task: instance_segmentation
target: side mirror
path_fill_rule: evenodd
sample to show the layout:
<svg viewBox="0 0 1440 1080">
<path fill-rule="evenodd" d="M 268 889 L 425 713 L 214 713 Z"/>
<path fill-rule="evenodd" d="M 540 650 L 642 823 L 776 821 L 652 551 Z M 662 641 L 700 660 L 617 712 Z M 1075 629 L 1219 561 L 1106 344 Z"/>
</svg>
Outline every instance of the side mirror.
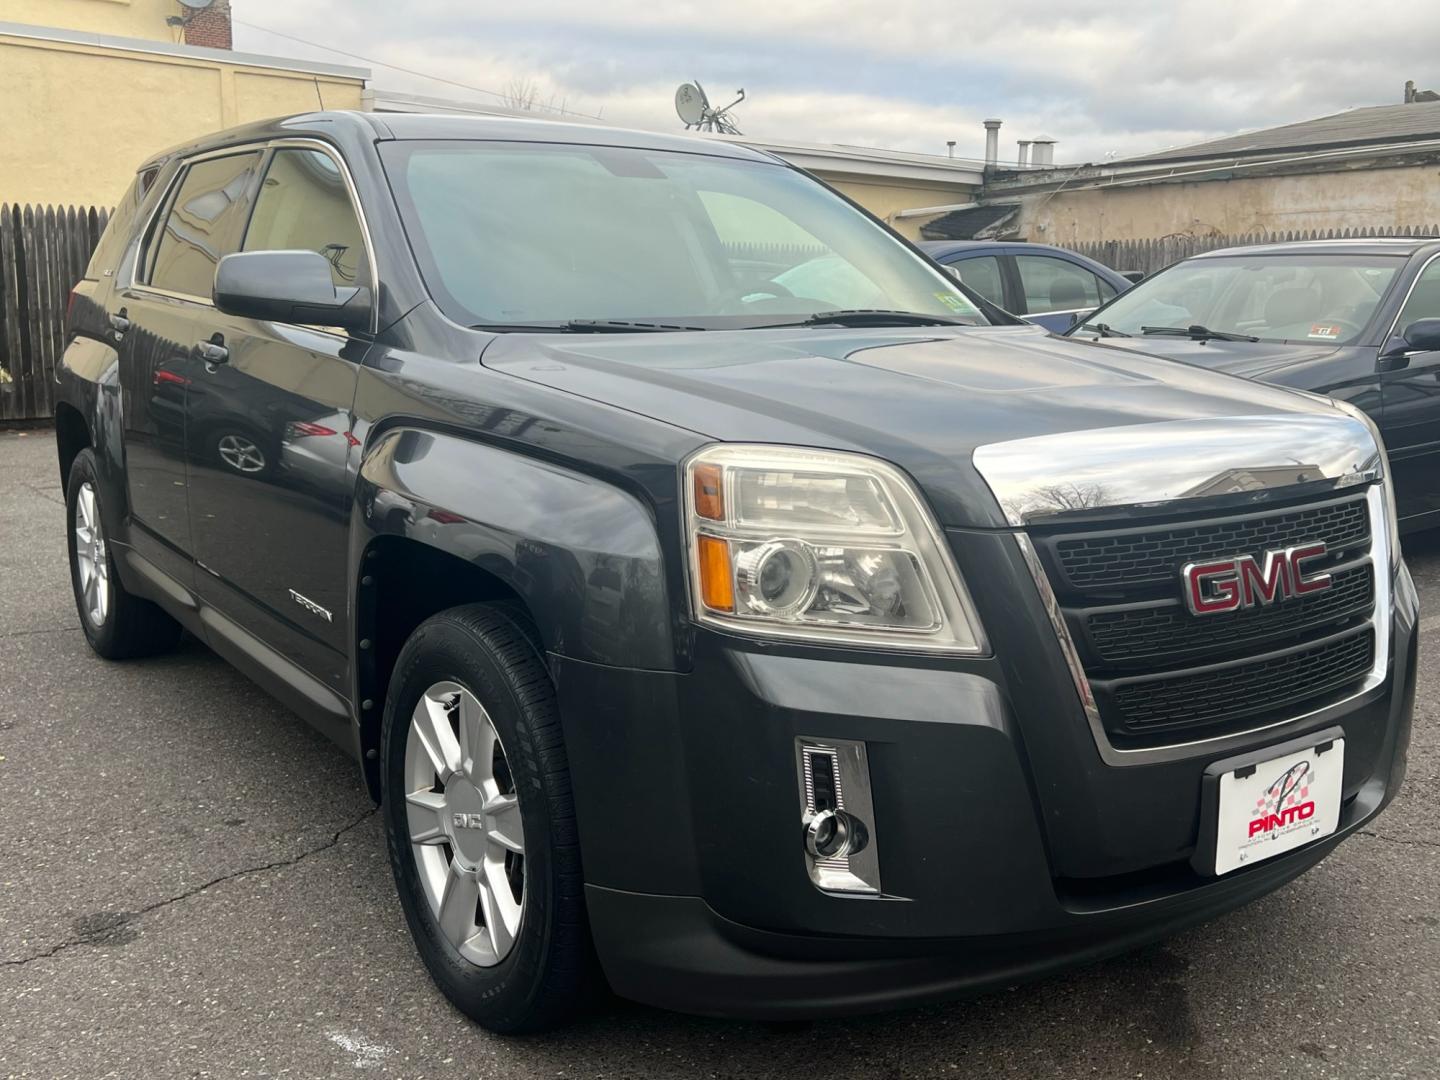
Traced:
<svg viewBox="0 0 1440 1080">
<path fill-rule="evenodd" d="M 355 331 L 368 330 L 371 325 L 372 303 L 369 289 L 334 286 L 330 262 L 314 251 L 259 251 L 226 255 L 218 263 L 213 288 L 213 303 L 224 314 L 273 322 L 334 327 Z"/>
<path fill-rule="evenodd" d="M 963 279 L 959 267 L 954 264 L 945 264 L 943 267 L 944 271 L 955 279 L 963 283 Z"/>
<path fill-rule="evenodd" d="M 1424 318 L 1411 323 L 1403 330 L 1403 338 L 1409 350 L 1421 352 L 1440 351 L 1440 318 Z"/>
<path fill-rule="evenodd" d="M 1145 271 L 1120 271 L 1121 276 L 1133 284 L 1142 280 L 1147 276 Z"/>
</svg>

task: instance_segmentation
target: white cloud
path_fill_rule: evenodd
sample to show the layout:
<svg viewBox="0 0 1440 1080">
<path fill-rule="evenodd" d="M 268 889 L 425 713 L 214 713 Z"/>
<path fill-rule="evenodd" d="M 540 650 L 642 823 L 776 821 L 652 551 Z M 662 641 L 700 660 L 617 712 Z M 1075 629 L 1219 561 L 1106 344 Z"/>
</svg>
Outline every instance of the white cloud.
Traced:
<svg viewBox="0 0 1440 1080">
<path fill-rule="evenodd" d="M 1359 4 L 1337 0 L 1214 0 L 1205 4 L 1070 0 L 1059 13 L 1051 0 L 964 2 L 960 0 L 788 0 L 734 0 L 722 6 L 688 0 L 531 1 L 507 7 L 464 0 L 432 0 L 399 6 L 375 0 L 235 0 L 236 19 L 473 85 L 502 91 L 516 77 L 535 80 L 540 97 L 626 125 L 671 129 L 678 126 L 670 104 L 674 86 L 687 77 L 704 79 L 716 98 L 743 83 L 750 97 L 737 113 L 746 134 L 820 142 L 835 141 L 941 153 L 952 138 L 961 154 L 977 156 L 984 147 L 980 119 L 1003 116 L 1002 153 L 1014 155 L 1014 139 L 1046 133 L 1058 138 L 1061 160 L 1094 160 L 1113 150 L 1121 155 L 1334 112 L 1350 106 L 1397 102 L 1404 78 L 1440 83 L 1433 44 L 1440 39 L 1440 6 L 1385 0 Z M 375 66 L 375 85 L 435 96 L 465 96 L 463 91 Z M 246 49 L 340 59 L 240 25 L 236 43 Z"/>
</svg>

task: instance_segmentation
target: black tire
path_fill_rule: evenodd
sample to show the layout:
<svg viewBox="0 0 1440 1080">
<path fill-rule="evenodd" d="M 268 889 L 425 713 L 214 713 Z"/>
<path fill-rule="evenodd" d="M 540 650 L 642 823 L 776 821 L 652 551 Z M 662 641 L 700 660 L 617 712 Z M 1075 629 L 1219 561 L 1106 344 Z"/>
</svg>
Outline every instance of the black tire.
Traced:
<svg viewBox="0 0 1440 1080">
<path fill-rule="evenodd" d="M 554 688 L 523 614 L 503 606 L 478 604 L 448 610 L 427 620 L 409 638 L 397 659 L 386 702 L 382 734 L 382 804 L 391 863 L 405 917 L 423 961 L 440 988 L 456 1007 L 487 1029 L 506 1035 L 548 1030 L 570 1020 L 594 986 L 575 813 Z M 520 807 L 525 847 L 523 912 L 518 933 L 508 954 L 492 967 L 482 967 L 465 959 L 443 935 L 421 884 L 409 837 L 405 796 L 404 755 L 413 712 L 424 691 L 441 681 L 458 683 L 475 696 L 487 711 L 505 749 Z"/>
<path fill-rule="evenodd" d="M 76 520 L 81 490 L 88 484 L 94 495 L 96 509 L 104 521 L 105 513 L 94 453 L 87 447 L 74 460 L 67 479 L 67 540 L 73 593 L 82 628 L 92 649 L 106 659 L 117 660 L 156 655 L 174 649 L 180 640 L 182 627 L 158 606 L 126 591 L 117 570 L 112 547 L 107 544 L 105 555 L 109 593 L 109 609 L 98 625 L 87 609 L 84 598 L 77 552 Z"/>
</svg>

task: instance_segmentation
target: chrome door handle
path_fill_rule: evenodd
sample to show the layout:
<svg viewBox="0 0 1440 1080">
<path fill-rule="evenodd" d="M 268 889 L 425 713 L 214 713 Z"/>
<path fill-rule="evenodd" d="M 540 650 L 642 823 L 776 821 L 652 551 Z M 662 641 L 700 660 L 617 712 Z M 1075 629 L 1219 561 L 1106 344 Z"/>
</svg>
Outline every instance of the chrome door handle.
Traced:
<svg viewBox="0 0 1440 1080">
<path fill-rule="evenodd" d="M 208 364 L 222 364 L 228 362 L 228 350 L 221 344 L 211 341 L 196 343 L 193 350 L 196 357 Z"/>
</svg>

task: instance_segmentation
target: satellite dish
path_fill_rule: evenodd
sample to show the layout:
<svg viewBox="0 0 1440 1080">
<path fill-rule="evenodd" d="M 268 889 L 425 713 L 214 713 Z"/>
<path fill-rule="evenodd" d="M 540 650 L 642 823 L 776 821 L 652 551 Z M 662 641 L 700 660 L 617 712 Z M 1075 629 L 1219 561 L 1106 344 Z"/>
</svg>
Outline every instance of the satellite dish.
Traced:
<svg viewBox="0 0 1440 1080">
<path fill-rule="evenodd" d="M 687 130 L 691 129 L 735 135 L 742 134 L 728 114 L 730 109 L 745 100 L 745 90 L 739 89 L 737 98 L 729 104 L 719 109 L 712 107 L 703 88 L 698 82 L 682 84 L 675 93 L 675 109 Z"/>
<path fill-rule="evenodd" d="M 687 128 L 701 125 L 710 107 L 703 90 L 698 85 L 686 82 L 680 85 L 675 92 L 675 106 L 677 114 Z"/>
<path fill-rule="evenodd" d="M 203 10 L 212 6 L 214 0 L 179 0 L 180 5 L 191 10 Z"/>
</svg>

